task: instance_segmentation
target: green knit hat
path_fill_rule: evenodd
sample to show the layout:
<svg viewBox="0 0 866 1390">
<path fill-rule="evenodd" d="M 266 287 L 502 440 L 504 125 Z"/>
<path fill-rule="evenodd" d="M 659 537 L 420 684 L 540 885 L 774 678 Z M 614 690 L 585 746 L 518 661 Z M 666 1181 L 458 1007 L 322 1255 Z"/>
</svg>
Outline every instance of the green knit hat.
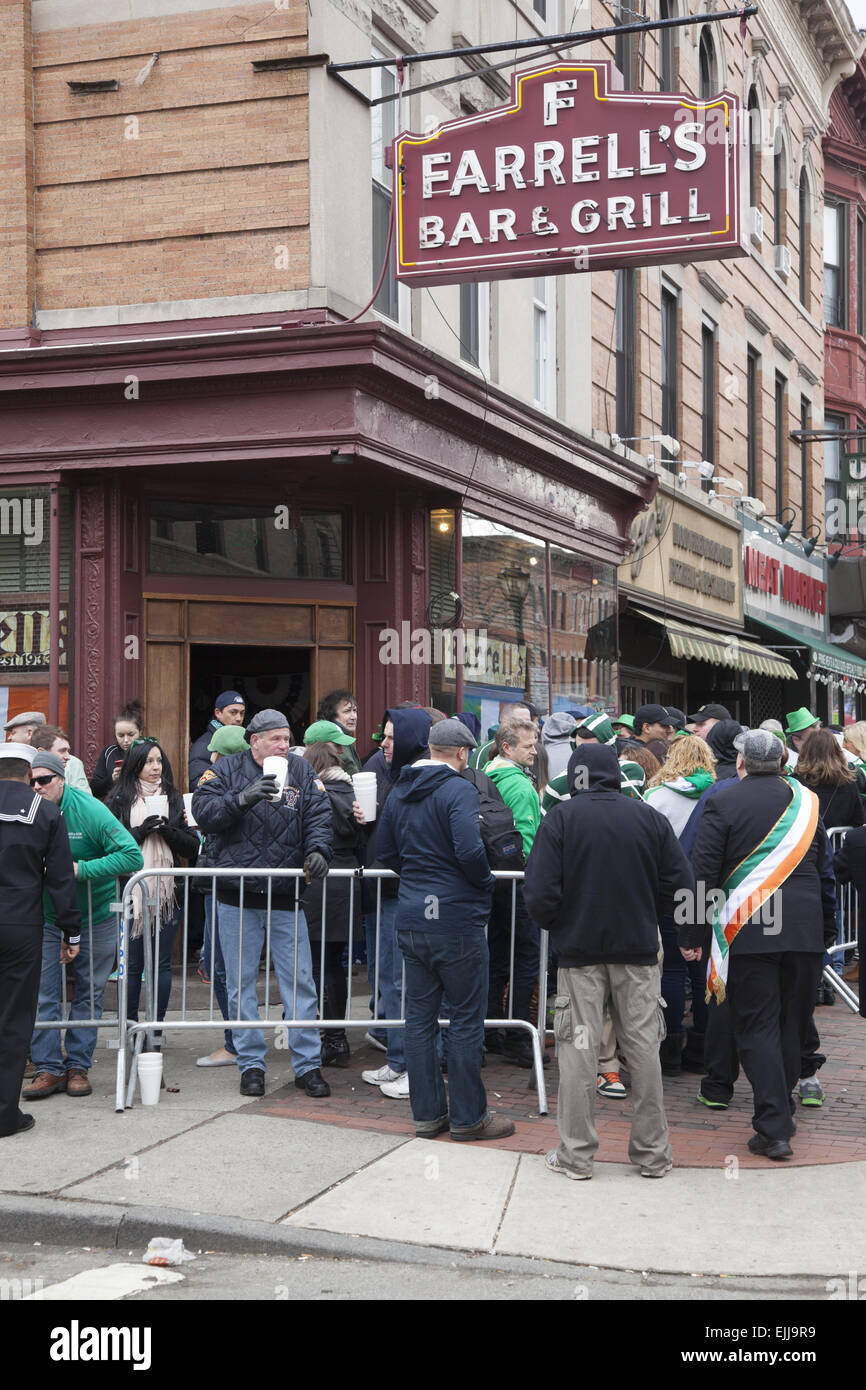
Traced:
<svg viewBox="0 0 866 1390">
<path fill-rule="evenodd" d="M 616 736 L 608 716 L 603 712 L 598 712 L 578 722 L 575 732 L 580 728 L 588 732 L 603 745 L 614 744 Z"/>
<path fill-rule="evenodd" d="M 802 732 L 806 729 L 820 724 L 820 719 L 809 711 L 807 707 L 802 707 L 786 715 L 787 722 L 785 732 L 788 735 Z"/>
<path fill-rule="evenodd" d="M 626 760 L 620 762 L 621 792 L 633 799 L 642 800 L 646 782 L 646 774 L 644 768 L 638 763 Z"/>
<path fill-rule="evenodd" d="M 244 729 L 239 726 L 224 726 L 215 731 L 208 745 L 208 752 L 216 752 L 222 756 L 226 756 L 248 751 L 250 746 L 244 736 Z"/>
</svg>

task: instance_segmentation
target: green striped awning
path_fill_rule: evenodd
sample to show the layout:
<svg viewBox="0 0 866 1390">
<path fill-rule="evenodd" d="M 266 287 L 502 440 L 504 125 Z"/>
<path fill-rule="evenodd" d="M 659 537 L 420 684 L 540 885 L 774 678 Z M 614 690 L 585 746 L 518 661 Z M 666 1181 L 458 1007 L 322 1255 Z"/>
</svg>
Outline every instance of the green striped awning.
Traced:
<svg viewBox="0 0 866 1390">
<path fill-rule="evenodd" d="M 705 628 L 634 607 L 637 614 L 664 627 L 674 657 L 698 660 L 739 670 L 788 679 L 797 679 L 797 673 L 787 659 L 736 633 L 714 633 Z"/>
</svg>

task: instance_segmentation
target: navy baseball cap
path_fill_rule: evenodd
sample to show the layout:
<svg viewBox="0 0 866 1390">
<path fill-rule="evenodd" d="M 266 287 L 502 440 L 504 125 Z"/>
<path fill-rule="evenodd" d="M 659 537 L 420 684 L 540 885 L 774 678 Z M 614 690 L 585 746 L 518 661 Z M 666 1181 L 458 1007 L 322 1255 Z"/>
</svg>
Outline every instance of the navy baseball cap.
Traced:
<svg viewBox="0 0 866 1390">
<path fill-rule="evenodd" d="M 222 709 L 229 705 L 238 704 L 245 706 L 245 700 L 243 696 L 236 691 L 223 691 L 215 701 L 214 708 L 218 709 Z"/>
</svg>

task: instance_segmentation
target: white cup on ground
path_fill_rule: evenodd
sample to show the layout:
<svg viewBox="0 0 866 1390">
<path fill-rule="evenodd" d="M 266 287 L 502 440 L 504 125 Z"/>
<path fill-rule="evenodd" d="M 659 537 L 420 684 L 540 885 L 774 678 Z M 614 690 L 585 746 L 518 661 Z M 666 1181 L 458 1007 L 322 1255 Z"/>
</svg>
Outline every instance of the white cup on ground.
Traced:
<svg viewBox="0 0 866 1390">
<path fill-rule="evenodd" d="M 157 794 L 145 798 L 146 816 L 159 816 L 167 819 L 169 812 L 169 804 L 168 797 L 163 794 Z"/>
<path fill-rule="evenodd" d="M 352 779 L 355 799 L 361 807 L 365 823 L 375 821 L 376 816 L 377 785 L 375 772 L 362 772 L 353 774 Z"/>
<path fill-rule="evenodd" d="M 137 1066 L 141 1105 L 156 1105 L 159 1100 L 163 1070 L 163 1057 L 161 1052 L 143 1052 L 138 1055 Z"/>
<path fill-rule="evenodd" d="M 274 775 L 277 780 L 277 791 L 271 800 L 278 801 L 280 798 L 287 779 L 288 769 L 288 758 L 278 755 L 271 755 L 264 758 L 262 766 L 263 776 Z"/>
</svg>

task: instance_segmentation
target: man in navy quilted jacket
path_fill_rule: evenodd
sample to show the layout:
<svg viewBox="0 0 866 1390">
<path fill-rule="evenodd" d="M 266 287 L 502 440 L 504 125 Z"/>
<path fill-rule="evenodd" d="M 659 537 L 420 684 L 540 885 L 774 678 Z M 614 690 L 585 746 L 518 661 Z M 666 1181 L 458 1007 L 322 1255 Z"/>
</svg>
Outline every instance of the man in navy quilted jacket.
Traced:
<svg viewBox="0 0 866 1390">
<path fill-rule="evenodd" d="M 332 818 L 328 796 L 309 763 L 300 758 L 288 758 L 287 779 L 278 798 L 276 777 L 262 775 L 266 756 L 287 756 L 292 739 L 285 714 L 268 708 L 257 714 L 246 728 L 251 750 L 225 757 L 203 775 L 193 795 L 193 816 L 204 832 L 215 837 L 215 867 L 304 868 L 311 878 L 325 877 L 332 852 Z M 313 979 L 308 931 L 303 911 L 298 909 L 297 972 L 295 964 L 296 880 L 273 880 L 269 900 L 267 879 L 251 877 L 217 880 L 218 931 L 225 964 L 230 1019 L 258 1019 L 257 978 L 270 904 L 270 947 L 286 1019 L 310 1019 L 310 1028 L 289 1029 L 289 1045 L 296 1086 L 312 1097 L 327 1097 L 331 1092 L 321 1073 L 321 1043 L 316 1021 L 317 996 Z M 259 1029 L 236 1029 L 233 1034 L 241 1077 L 241 1095 L 264 1095 L 265 1039 Z"/>
</svg>

